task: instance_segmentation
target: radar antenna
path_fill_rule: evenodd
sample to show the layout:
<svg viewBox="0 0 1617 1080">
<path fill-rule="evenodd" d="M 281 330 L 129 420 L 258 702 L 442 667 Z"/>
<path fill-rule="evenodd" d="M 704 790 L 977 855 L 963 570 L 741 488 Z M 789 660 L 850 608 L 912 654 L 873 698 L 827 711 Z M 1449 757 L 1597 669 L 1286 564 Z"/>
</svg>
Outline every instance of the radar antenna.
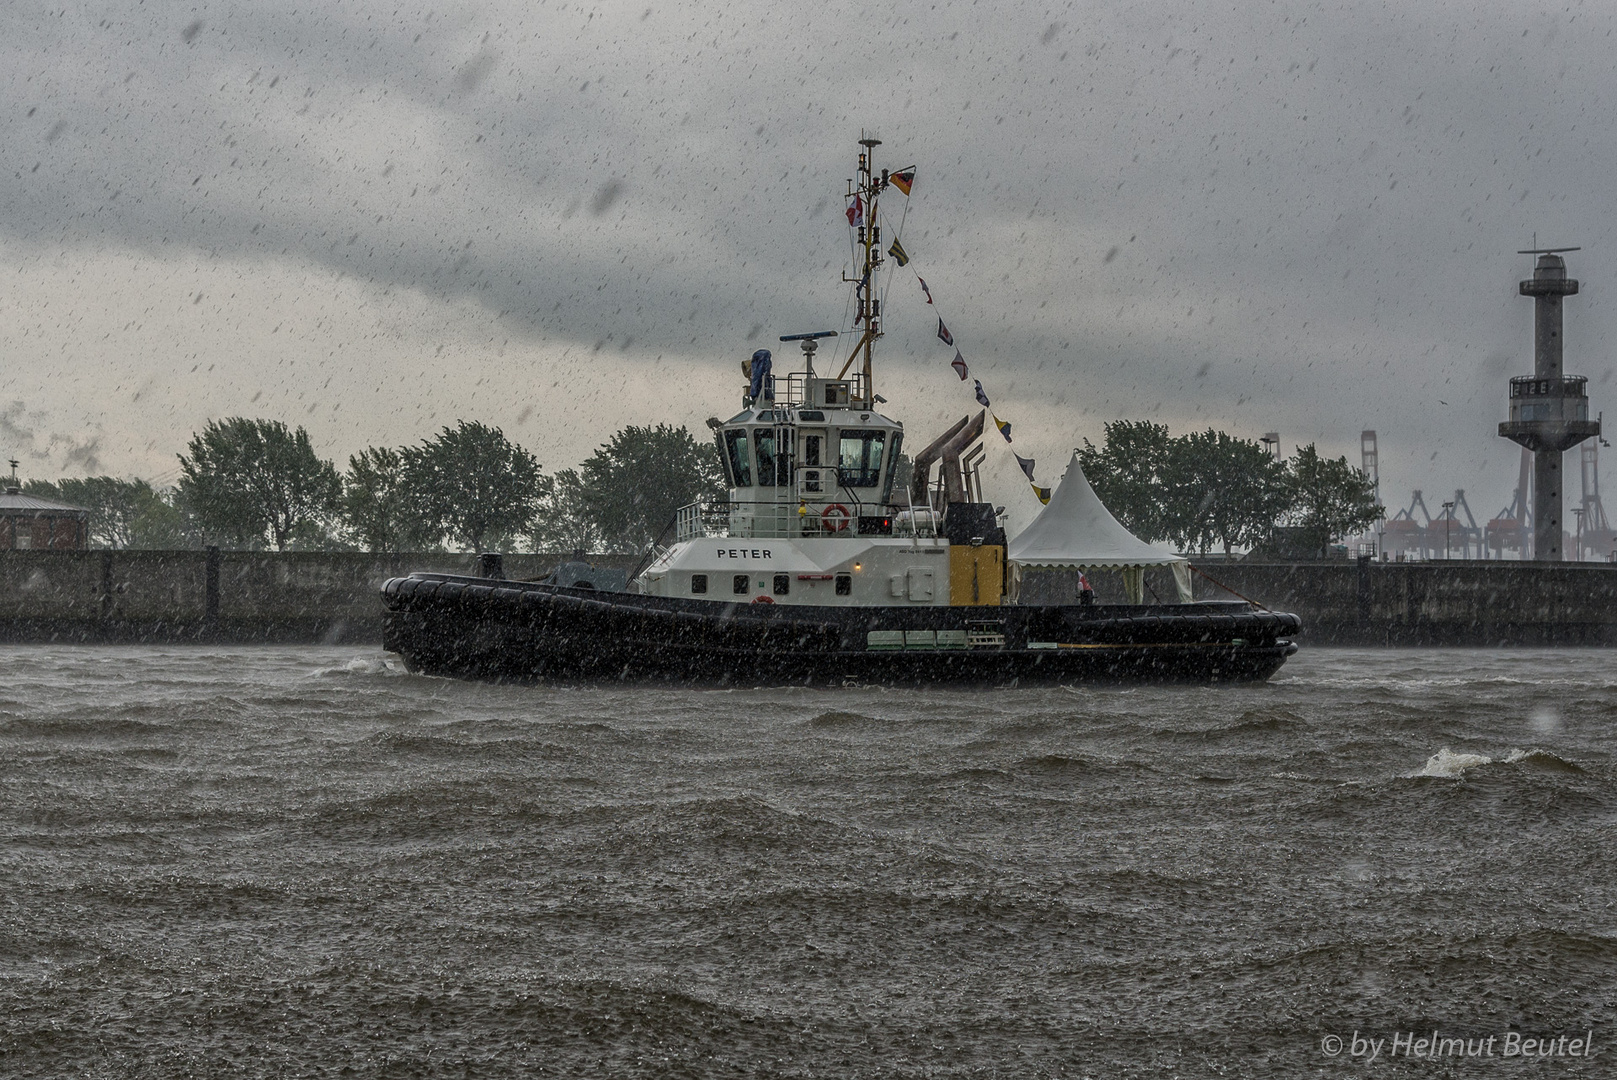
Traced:
<svg viewBox="0 0 1617 1080">
<path fill-rule="evenodd" d="M 805 360 L 807 378 L 816 378 L 813 366 L 813 359 L 818 346 L 818 339 L 838 336 L 836 331 L 822 331 L 802 334 L 784 335 L 779 338 L 780 342 L 801 341 Z"/>
</svg>

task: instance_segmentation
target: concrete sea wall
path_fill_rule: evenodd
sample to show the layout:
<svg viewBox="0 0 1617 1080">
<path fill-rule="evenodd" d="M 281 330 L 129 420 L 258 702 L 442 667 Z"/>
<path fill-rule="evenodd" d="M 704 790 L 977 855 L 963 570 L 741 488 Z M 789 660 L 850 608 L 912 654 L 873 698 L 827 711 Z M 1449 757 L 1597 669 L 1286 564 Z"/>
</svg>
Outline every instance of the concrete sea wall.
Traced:
<svg viewBox="0 0 1617 1080">
<path fill-rule="evenodd" d="M 0 551 L 0 641 L 156 642 L 191 641 L 234 642 L 380 642 L 382 618 L 379 590 L 386 579 L 418 570 L 477 574 L 477 556 L 446 554 L 290 553 L 216 551 L 34 551 Z M 540 578 L 569 557 L 562 555 L 504 555 L 503 572 L 513 578 Z M 634 559 L 599 558 L 597 565 L 628 566 Z"/>
<path fill-rule="evenodd" d="M 380 642 L 382 610 L 378 592 L 385 579 L 417 570 L 477 574 L 476 556 L 441 554 L 89 551 L 0 551 L 0 640 L 15 642 Z M 1312 563 L 1208 562 L 1194 578 L 1196 599 L 1229 598 L 1212 579 L 1259 603 L 1302 616 L 1304 643 L 1356 645 L 1617 645 L 1617 566 L 1606 564 L 1548 564 L 1493 562 L 1382 563 L 1340 561 Z M 1030 573 L 1024 577 L 1024 597 L 1033 602 L 1072 602 L 1070 578 Z M 515 579 L 543 577 L 567 555 L 505 555 L 504 574 Z M 1090 575 L 1101 602 L 1122 600 L 1113 575 Z M 1153 571 L 1146 580 L 1154 595 L 1170 601 L 1176 596 L 1170 575 Z M 596 557 L 596 565 L 629 570 L 633 557 Z"/>
<path fill-rule="evenodd" d="M 1423 563 L 1383 563 L 1366 560 L 1318 562 L 1210 562 L 1198 565 L 1192 576 L 1195 600 L 1232 599 L 1231 591 L 1269 607 L 1298 614 L 1304 623 L 1298 641 L 1314 644 L 1357 645 L 1617 645 L 1617 565 L 1454 560 Z M 1077 603 L 1076 576 L 1069 573 L 1033 570 L 1023 572 L 1024 603 Z M 1097 572 L 1089 575 L 1099 603 L 1125 602 L 1118 574 Z M 1145 577 L 1150 594 L 1168 602 L 1178 597 L 1172 577 L 1166 570 L 1151 570 Z"/>
<path fill-rule="evenodd" d="M 1442 561 L 1426 563 L 1382 563 L 1365 560 L 1321 563 L 1212 563 L 1201 569 L 1220 583 L 1270 607 L 1294 612 L 1303 618 L 1305 642 L 1350 645 L 1617 645 L 1617 564 L 1478 561 Z M 1198 573 L 1194 581 L 1197 599 L 1229 595 Z"/>
</svg>

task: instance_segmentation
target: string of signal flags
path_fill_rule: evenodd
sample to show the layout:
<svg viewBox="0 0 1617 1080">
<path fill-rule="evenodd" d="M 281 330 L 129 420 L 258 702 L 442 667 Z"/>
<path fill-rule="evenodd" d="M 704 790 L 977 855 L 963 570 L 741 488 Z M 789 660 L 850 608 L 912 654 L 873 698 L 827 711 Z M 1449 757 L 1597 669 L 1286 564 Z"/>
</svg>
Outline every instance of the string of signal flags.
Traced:
<svg viewBox="0 0 1617 1080">
<path fill-rule="evenodd" d="M 928 283 L 911 264 L 914 260 L 901 243 L 903 223 L 902 219 L 887 253 L 899 268 L 908 268 L 915 277 L 927 304 L 939 309 L 937 337 L 945 346 L 955 349 L 950 365 L 962 383 L 968 380 L 972 381 L 975 400 L 988 411 L 996 428 L 1002 436 L 1041 504 L 1049 504 L 1052 489 L 1039 486 L 1035 478 L 1035 460 L 1018 455 L 1013 448 L 1012 425 L 995 415 L 991 401 L 980 380 L 972 377 L 968 364 L 942 316 L 941 305 L 937 304 Z M 888 174 L 889 182 L 905 196 L 907 217 L 908 200 L 914 184 L 916 171 L 913 167 Z M 861 197 L 857 193 L 847 207 L 846 214 L 851 229 L 863 225 L 865 206 Z"/>
</svg>

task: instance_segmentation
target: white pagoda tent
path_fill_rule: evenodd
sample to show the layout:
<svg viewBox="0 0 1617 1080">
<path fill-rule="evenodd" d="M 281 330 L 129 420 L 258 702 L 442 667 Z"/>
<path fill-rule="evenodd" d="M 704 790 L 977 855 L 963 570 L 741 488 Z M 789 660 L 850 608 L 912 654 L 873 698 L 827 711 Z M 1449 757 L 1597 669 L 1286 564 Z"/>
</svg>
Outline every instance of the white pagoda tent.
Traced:
<svg viewBox="0 0 1617 1080">
<path fill-rule="evenodd" d="M 1082 471 L 1075 451 L 1065 473 L 1049 501 L 1032 523 L 1009 543 L 1007 552 L 1013 600 L 1019 593 L 1022 568 L 1053 568 L 1073 571 L 1112 569 L 1120 571 L 1128 598 L 1133 603 L 1143 603 L 1145 567 L 1171 566 L 1181 602 L 1191 602 L 1190 566 L 1186 557 L 1144 542 L 1129 532 L 1105 507 Z"/>
</svg>

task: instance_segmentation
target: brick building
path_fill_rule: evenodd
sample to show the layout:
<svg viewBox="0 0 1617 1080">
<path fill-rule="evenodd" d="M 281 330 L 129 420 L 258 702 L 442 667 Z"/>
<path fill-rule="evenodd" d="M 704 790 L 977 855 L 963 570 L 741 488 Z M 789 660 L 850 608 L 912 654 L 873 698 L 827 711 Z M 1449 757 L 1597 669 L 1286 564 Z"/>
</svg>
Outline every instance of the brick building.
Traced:
<svg viewBox="0 0 1617 1080">
<path fill-rule="evenodd" d="M 0 497 L 0 550 L 34 549 L 79 550 L 88 548 L 88 509 L 25 494 L 14 484 L 6 487 Z"/>
</svg>

